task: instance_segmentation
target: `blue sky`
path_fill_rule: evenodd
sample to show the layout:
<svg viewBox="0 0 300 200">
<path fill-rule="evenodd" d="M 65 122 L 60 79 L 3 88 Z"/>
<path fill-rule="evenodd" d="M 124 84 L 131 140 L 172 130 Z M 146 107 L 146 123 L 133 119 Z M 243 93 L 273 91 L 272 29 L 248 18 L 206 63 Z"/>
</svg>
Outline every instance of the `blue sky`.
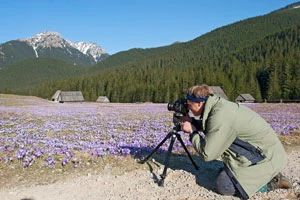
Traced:
<svg viewBox="0 0 300 200">
<path fill-rule="evenodd" d="M 148 48 L 165 46 L 177 41 L 185 42 L 191 40 L 215 29 L 235 22 L 249 18 L 263 15 L 293 3 L 298 2 L 298 0 L 105 0 L 6 0 L 1 3 L 0 10 L 0 44 L 11 40 L 30 37 L 44 31 L 54 31 L 60 33 L 62 37 L 73 42 L 85 41 L 86 42 L 94 42 L 111 54 L 135 48 Z"/>
</svg>

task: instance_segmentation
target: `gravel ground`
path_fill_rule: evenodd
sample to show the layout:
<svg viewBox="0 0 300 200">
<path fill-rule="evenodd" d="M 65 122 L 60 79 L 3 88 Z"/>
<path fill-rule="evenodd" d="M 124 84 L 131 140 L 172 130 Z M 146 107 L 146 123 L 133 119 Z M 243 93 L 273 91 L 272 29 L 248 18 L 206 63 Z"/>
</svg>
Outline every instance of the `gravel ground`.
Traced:
<svg viewBox="0 0 300 200">
<path fill-rule="evenodd" d="M 113 200 L 121 199 L 158 200 L 169 199 L 186 200 L 218 199 L 220 200 L 239 199 L 238 197 L 226 196 L 222 196 L 215 193 L 213 183 L 218 171 L 222 166 L 222 162 L 216 161 L 206 163 L 202 162 L 196 158 L 196 163 L 201 168 L 197 171 L 186 156 L 176 156 L 170 158 L 170 164 L 167 171 L 167 175 L 163 186 L 158 186 L 158 182 L 165 166 L 161 165 L 163 158 L 157 158 L 159 162 L 151 158 L 146 164 L 135 164 L 141 166 L 136 169 L 122 173 L 116 173 L 117 170 L 122 171 L 122 169 L 108 164 L 97 174 L 87 173 L 66 178 L 53 183 L 44 185 L 31 183 L 30 185 L 22 184 L 8 188 L 3 187 L 0 191 L 0 200 L 51 200 L 55 199 L 68 200 L 96 200 L 109 199 Z M 299 150 L 294 150 L 288 153 L 289 162 L 288 166 L 282 172 L 293 180 L 293 189 L 287 190 L 277 190 L 267 193 L 258 193 L 250 199 L 262 199 L 267 200 L 272 199 L 300 199 L 300 157 Z M 185 163 L 184 167 L 180 167 L 176 166 L 176 162 Z"/>
</svg>

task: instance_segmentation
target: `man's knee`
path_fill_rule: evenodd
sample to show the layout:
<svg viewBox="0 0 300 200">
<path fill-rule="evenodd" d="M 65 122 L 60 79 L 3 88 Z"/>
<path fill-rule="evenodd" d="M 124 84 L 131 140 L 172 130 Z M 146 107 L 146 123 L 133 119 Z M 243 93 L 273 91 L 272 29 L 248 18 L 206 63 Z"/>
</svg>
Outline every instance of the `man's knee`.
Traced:
<svg viewBox="0 0 300 200">
<path fill-rule="evenodd" d="M 230 178 L 225 171 L 226 170 L 222 170 L 217 178 L 215 183 L 215 187 L 217 192 L 223 195 L 233 195 L 237 192 L 236 191 L 235 187 L 230 179 Z"/>
</svg>

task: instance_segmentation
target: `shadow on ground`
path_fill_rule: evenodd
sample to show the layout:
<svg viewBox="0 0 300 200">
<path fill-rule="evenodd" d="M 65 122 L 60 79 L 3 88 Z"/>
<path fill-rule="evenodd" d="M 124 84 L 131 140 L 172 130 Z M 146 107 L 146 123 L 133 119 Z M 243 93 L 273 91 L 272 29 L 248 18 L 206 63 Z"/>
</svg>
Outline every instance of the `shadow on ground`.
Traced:
<svg viewBox="0 0 300 200">
<path fill-rule="evenodd" d="M 196 183 L 200 186 L 210 190 L 214 191 L 214 183 L 220 171 L 224 166 L 222 162 L 217 160 L 213 161 L 207 162 L 202 161 L 199 156 L 195 155 L 191 156 L 195 163 L 198 168 L 198 171 L 191 160 L 188 156 L 189 155 L 173 153 L 173 151 L 169 157 L 169 163 L 166 169 L 179 170 L 183 170 L 188 172 L 194 175 L 196 179 Z M 155 167 L 161 167 L 159 166 L 165 167 L 165 162 L 168 157 L 166 152 L 161 152 L 157 153 L 154 153 L 148 160 L 144 160 L 149 154 L 144 153 L 139 159 L 147 161 L 143 163 L 149 167 L 149 171 L 153 174 L 153 178 L 154 182 L 159 183 L 161 179 L 160 174 L 155 173 L 154 170 Z M 168 177 L 168 172 L 167 175 Z"/>
</svg>

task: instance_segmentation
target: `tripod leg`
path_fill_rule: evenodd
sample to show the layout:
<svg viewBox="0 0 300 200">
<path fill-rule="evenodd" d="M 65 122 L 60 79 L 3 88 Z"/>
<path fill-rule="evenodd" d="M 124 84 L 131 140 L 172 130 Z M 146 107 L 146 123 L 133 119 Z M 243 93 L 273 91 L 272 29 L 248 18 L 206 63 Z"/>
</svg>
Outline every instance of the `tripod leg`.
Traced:
<svg viewBox="0 0 300 200">
<path fill-rule="evenodd" d="M 158 144 L 154 150 L 152 150 L 152 151 L 147 157 L 140 161 L 141 164 L 144 164 L 148 159 L 149 161 L 149 159 L 153 154 L 153 153 L 157 151 L 164 142 L 173 135 L 173 132 L 169 132 L 165 138 Z"/>
<path fill-rule="evenodd" d="M 180 142 L 188 156 L 194 166 L 197 171 L 199 168 L 194 161 L 191 156 L 189 152 L 182 139 L 180 135 L 181 134 L 176 133 L 176 136 L 177 138 Z"/>
<path fill-rule="evenodd" d="M 166 176 L 167 170 L 169 163 L 169 161 L 171 154 L 172 149 L 176 138 L 175 135 L 172 135 L 171 141 L 169 146 L 168 149 L 167 155 L 165 159 L 164 166 L 165 164 L 164 168 L 163 173 L 162 173 L 160 182 L 158 184 L 159 186 L 163 186 L 164 184 L 164 180 Z"/>
</svg>

